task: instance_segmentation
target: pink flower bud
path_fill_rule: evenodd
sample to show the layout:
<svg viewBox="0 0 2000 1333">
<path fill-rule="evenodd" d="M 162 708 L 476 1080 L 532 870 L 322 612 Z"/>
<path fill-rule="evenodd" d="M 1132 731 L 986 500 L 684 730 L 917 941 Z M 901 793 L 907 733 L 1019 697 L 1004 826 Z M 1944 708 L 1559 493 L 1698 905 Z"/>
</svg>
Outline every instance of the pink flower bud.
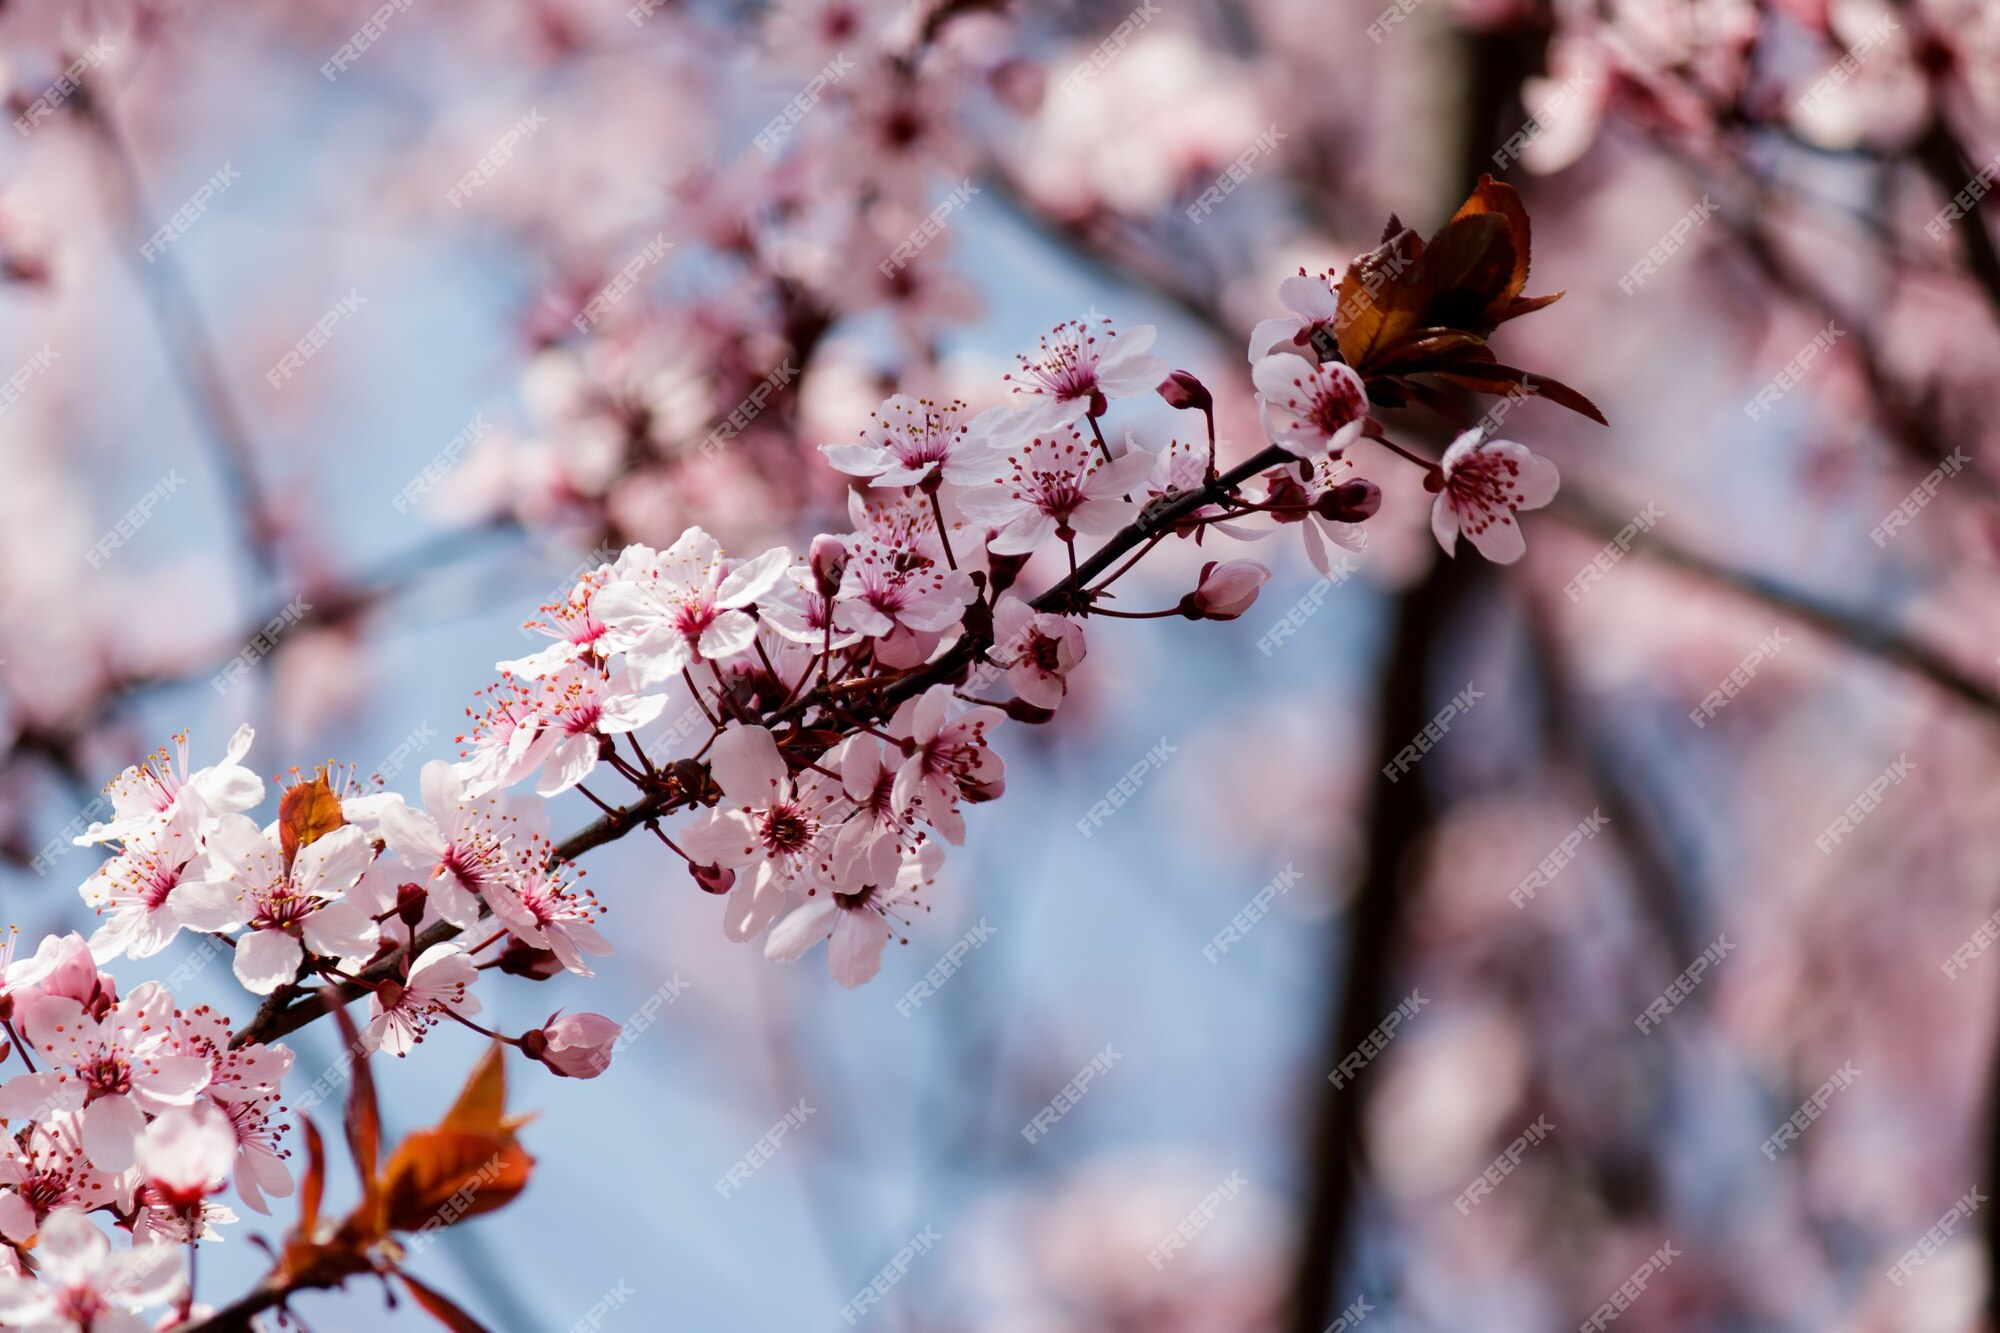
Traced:
<svg viewBox="0 0 2000 1333">
<path fill-rule="evenodd" d="M 1315 502 L 1314 508 L 1320 516 L 1331 521 L 1353 523 L 1365 521 L 1379 511 L 1382 496 L 1379 486 L 1370 481 L 1358 478 L 1344 482 L 1325 493 Z"/>
<path fill-rule="evenodd" d="M 721 894 L 729 892 L 734 885 L 736 877 L 735 870 L 715 865 L 698 865 L 690 863 L 689 870 L 698 885 L 703 891 L 713 894 Z"/>
<path fill-rule="evenodd" d="M 525 1053 L 544 1064 L 559 1077 L 594 1078 L 609 1068 L 614 1047 L 622 1033 L 621 1025 L 603 1015 L 582 1013 L 565 1016 L 553 1016 L 543 1028 L 524 1034 L 521 1047 Z"/>
<path fill-rule="evenodd" d="M 827 533 L 815 537 L 810 546 L 809 561 L 818 591 L 822 597 L 831 598 L 839 588 L 848 556 L 847 549 L 839 537 Z"/>
<path fill-rule="evenodd" d="M 1198 410 L 1208 413 L 1213 411 L 1213 398 L 1202 382 L 1189 372 L 1182 370 L 1174 370 L 1157 386 L 1156 391 L 1171 407 L 1184 410 Z"/>
<path fill-rule="evenodd" d="M 1208 562 L 1202 569 L 1196 590 L 1182 598 L 1179 610 L 1190 619 L 1232 620 L 1243 614 L 1255 601 L 1260 587 L 1270 576 L 1271 571 L 1259 562 L 1243 560 Z"/>
</svg>

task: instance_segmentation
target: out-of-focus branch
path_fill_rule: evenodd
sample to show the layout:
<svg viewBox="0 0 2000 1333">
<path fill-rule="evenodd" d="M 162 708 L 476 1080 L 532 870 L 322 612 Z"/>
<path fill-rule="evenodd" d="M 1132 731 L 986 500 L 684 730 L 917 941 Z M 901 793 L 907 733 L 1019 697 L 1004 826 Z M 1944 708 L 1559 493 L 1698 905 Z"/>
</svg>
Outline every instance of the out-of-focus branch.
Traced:
<svg viewBox="0 0 2000 1333">
<path fill-rule="evenodd" d="M 2000 693 L 1947 659 L 1934 648 L 1888 625 L 1761 573 L 1737 568 L 1667 537 L 1657 528 L 1631 541 L 1632 549 L 1702 578 L 1725 591 L 1757 601 L 1848 646 L 1918 675 L 1952 696 L 1993 717 L 2000 718 Z M 1599 504 L 1569 486 L 1548 511 L 1551 516 L 1608 541 L 1628 525 Z"/>
<path fill-rule="evenodd" d="M 163 357 L 174 372 L 209 441 L 244 552 L 252 568 L 266 581 L 276 579 L 281 568 L 276 515 L 261 481 L 251 435 L 225 375 L 216 346 L 191 285 L 172 252 L 160 252 L 147 263 L 141 249 L 149 234 L 144 192 L 129 150 L 98 87 L 87 84 L 74 98 L 79 118 L 100 144 L 107 182 L 111 217 L 120 255 L 131 269 L 145 297 L 144 302 L 157 331 Z M 258 578 L 245 578 L 246 602 L 253 601 Z"/>
<path fill-rule="evenodd" d="M 216 674 L 266 626 L 285 612 L 279 605 L 200 656 L 202 667 L 123 675 L 110 681 L 91 704 L 67 721 L 26 727 L 0 758 L 0 774 L 5 774 L 24 756 L 41 757 L 65 774 L 82 772 L 74 757 L 75 747 L 120 706 L 158 690 L 186 685 Z M 312 593 L 313 600 L 287 620 L 291 628 L 338 625 L 370 611 L 406 591 L 420 575 L 463 561 L 477 551 L 479 538 L 517 536 L 521 530 L 510 518 L 437 535 L 333 587 Z"/>
</svg>

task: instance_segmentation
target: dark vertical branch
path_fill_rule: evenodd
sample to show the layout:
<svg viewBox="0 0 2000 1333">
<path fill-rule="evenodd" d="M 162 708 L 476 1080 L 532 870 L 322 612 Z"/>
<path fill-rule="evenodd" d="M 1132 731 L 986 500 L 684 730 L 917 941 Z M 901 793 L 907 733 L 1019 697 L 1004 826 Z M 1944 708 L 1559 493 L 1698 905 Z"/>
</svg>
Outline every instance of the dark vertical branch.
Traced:
<svg viewBox="0 0 2000 1333">
<path fill-rule="evenodd" d="M 1373 1065 L 1338 1089 L 1324 1076 L 1365 1039 L 1393 1005 L 1393 965 L 1404 918 L 1406 869 L 1411 849 L 1434 820 L 1437 810 L 1420 772 L 1411 771 L 1392 784 L 1379 773 L 1434 715 L 1438 703 L 1427 686 L 1450 621 L 1474 585 L 1486 582 L 1483 568 L 1469 552 L 1463 559 L 1441 559 L 1422 583 L 1403 595 L 1396 606 L 1392 644 L 1382 670 L 1374 714 L 1379 720 L 1372 797 L 1366 824 L 1367 857 L 1345 931 L 1333 933 L 1329 973 L 1341 978 L 1328 1016 L 1317 1076 L 1318 1105 L 1308 1166 L 1309 1192 L 1290 1299 L 1289 1328 L 1295 1333 L 1322 1333 L 1336 1307 L 1335 1289 L 1350 1253 L 1352 1225 L 1363 1188 L 1361 1109 L 1372 1082 Z"/>
</svg>

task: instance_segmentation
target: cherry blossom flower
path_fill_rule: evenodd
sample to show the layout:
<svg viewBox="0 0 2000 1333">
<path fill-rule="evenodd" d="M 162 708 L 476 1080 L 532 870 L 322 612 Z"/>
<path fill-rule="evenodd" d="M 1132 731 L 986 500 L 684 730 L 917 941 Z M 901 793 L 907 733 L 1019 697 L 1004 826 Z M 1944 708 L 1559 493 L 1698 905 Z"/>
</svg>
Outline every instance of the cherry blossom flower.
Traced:
<svg viewBox="0 0 2000 1333">
<path fill-rule="evenodd" d="M 1061 616 L 1038 612 L 1016 596 L 1002 599 L 994 617 L 994 659 L 1007 667 L 1009 684 L 1020 698 L 1040 708 L 1055 709 L 1066 693 L 1066 675 L 1086 657 L 1082 626 Z"/>
<path fill-rule="evenodd" d="M 952 697 L 951 686 L 939 684 L 899 706 L 890 723 L 889 734 L 904 743 L 905 756 L 898 768 L 893 788 L 894 807 L 906 814 L 921 805 L 923 819 L 954 845 L 963 845 L 965 824 L 957 807 L 962 797 L 981 801 L 996 798 L 1004 788 L 1004 765 L 999 755 L 988 747 L 985 736 L 1006 716 L 998 708 L 980 705 L 948 720 Z"/>
<path fill-rule="evenodd" d="M 113 820 L 96 824 L 74 840 L 82 847 L 122 839 L 172 814 L 183 789 L 199 793 L 206 812 L 211 815 L 235 814 L 253 808 L 264 799 L 264 784 L 256 774 L 239 763 L 250 749 L 255 732 L 245 725 L 234 733 L 221 763 L 189 773 L 187 734 L 176 735 L 176 752 L 172 756 L 163 748 L 145 763 L 127 768 L 105 787 L 113 805 Z"/>
<path fill-rule="evenodd" d="M 1011 451 L 993 484 L 970 489 L 958 498 L 960 512 L 1001 529 L 988 545 L 995 554 L 1017 555 L 1030 553 L 1053 536 L 1069 541 L 1076 534 L 1102 534 L 1114 531 L 1130 519 L 1134 507 L 1124 496 L 1138 487 L 1154 466 L 1152 456 L 1134 449 L 1109 463 L 1070 426 L 1034 435 Z"/>
<path fill-rule="evenodd" d="M 286 1160 L 291 1154 L 280 1142 L 288 1125 L 275 1114 L 280 1107 L 275 1092 L 244 1099 L 221 1100 L 214 1103 L 225 1116 L 234 1146 L 234 1184 L 244 1203 L 254 1211 L 269 1215 L 270 1209 L 263 1196 L 290 1197 L 296 1187 Z"/>
<path fill-rule="evenodd" d="M 902 913 L 935 878 L 942 861 L 942 852 L 928 842 L 903 860 L 893 880 L 867 884 L 851 893 L 837 891 L 820 895 L 796 908 L 773 927 L 765 945 L 765 957 L 777 961 L 794 962 L 822 940 L 829 941 L 828 970 L 838 984 L 851 989 L 870 981 L 879 973 L 882 951 L 894 931 L 891 921 L 908 924 Z"/>
<path fill-rule="evenodd" d="M 1301 269 L 1299 274 L 1284 279 L 1278 287 L 1279 300 L 1292 314 L 1261 320 L 1253 330 L 1248 343 L 1248 358 L 1253 367 L 1276 353 L 1291 353 L 1319 364 L 1327 359 L 1321 350 L 1336 347 L 1339 321 L 1339 299 L 1333 274 L 1313 276 Z"/>
<path fill-rule="evenodd" d="M 730 572 L 720 547 L 705 531 L 690 529 L 664 553 L 641 547 L 632 567 L 598 592 L 593 606 L 606 627 L 604 642 L 610 650 L 624 653 L 637 685 L 650 687 L 697 661 L 725 659 L 749 650 L 755 637 L 755 619 L 743 609 L 769 593 L 792 561 L 791 553 L 778 547 Z"/>
<path fill-rule="evenodd" d="M 1170 371 L 1166 362 L 1147 353 L 1158 333 L 1154 325 L 1138 325 L 1120 335 L 1112 331 L 1110 319 L 1088 317 L 1058 324 L 1033 354 L 1017 356 L 1021 372 L 1007 375 L 1016 393 L 1030 396 L 1031 408 L 1020 429 L 1029 433 L 1048 433 L 1087 414 L 1102 415 L 1109 399 L 1150 394 Z"/>
<path fill-rule="evenodd" d="M 1447 554 L 1452 554 L 1456 538 L 1463 533 L 1484 558 L 1500 564 L 1514 563 L 1525 553 L 1526 544 L 1514 511 L 1543 507 L 1553 499 L 1560 483 L 1556 465 L 1517 443 L 1484 438 L 1483 432 L 1474 429 L 1459 436 L 1440 462 L 1444 483 L 1434 498 L 1431 520 L 1433 534 Z"/>
<path fill-rule="evenodd" d="M 760 934 L 781 912 L 789 889 L 816 886 L 831 873 L 833 829 L 827 817 L 844 795 L 839 784 L 810 769 L 794 780 L 768 728 L 737 724 L 725 731 L 714 743 L 710 769 L 726 800 L 723 805 L 699 815 L 682 833 L 681 844 L 695 863 L 755 873 L 739 873 L 725 908 L 724 925 L 728 938 L 740 942 Z"/>
<path fill-rule="evenodd" d="M 861 444 L 823 444 L 819 448 L 833 466 L 843 473 L 869 479 L 874 486 L 922 486 L 933 489 L 941 481 L 963 486 L 987 481 L 995 474 L 1008 436 L 1019 422 L 1015 412 L 999 407 L 969 418 L 966 403 L 956 400 L 943 404 L 898 393 L 884 402 L 863 431 Z"/>
<path fill-rule="evenodd" d="M 977 592 L 969 574 L 947 568 L 917 553 L 911 545 L 862 539 L 856 543 L 845 566 L 834 609 L 836 627 L 870 637 L 882 638 L 899 629 L 923 633 L 939 633 L 958 623 Z"/>
<path fill-rule="evenodd" d="M 848 886 L 888 883 L 895 876 L 906 853 L 924 838 L 909 815 L 897 809 L 893 793 L 897 769 L 884 765 L 882 743 L 872 735 L 852 735 L 841 747 L 839 767 L 844 792 L 856 808 L 839 826 L 834 843 L 834 882 Z"/>
<path fill-rule="evenodd" d="M 531 1058 L 540 1061 L 558 1076 L 585 1079 L 597 1077 L 609 1068 L 616 1044 L 623 1035 L 622 1025 L 594 1012 L 562 1016 L 553 1015 L 544 1026 L 523 1035 L 522 1050 Z"/>
<path fill-rule="evenodd" d="M 524 627 L 556 640 L 548 647 L 524 657 L 496 664 L 499 671 L 526 679 L 538 679 L 574 662 L 599 657 L 605 627 L 593 611 L 595 592 L 612 577 L 612 566 L 604 566 L 583 576 L 566 595 L 541 607 L 541 618 L 527 622 Z"/>
<path fill-rule="evenodd" d="M 0 1087 L 0 1117 L 14 1120 L 38 1106 L 59 1111 L 81 1110 L 81 1142 L 92 1163 L 107 1172 L 120 1173 L 132 1165 L 134 1147 L 149 1114 L 192 1104 L 207 1087 L 211 1076 L 207 1060 L 176 1051 L 177 1020 L 170 993 L 149 981 L 97 1018 L 71 997 L 43 994 L 23 1007 L 21 1030 L 45 1067 L 39 1074 L 18 1076 Z"/>
<path fill-rule="evenodd" d="M 152 1325 L 136 1312 L 179 1299 L 184 1286 L 178 1248 L 165 1245 L 136 1245 L 132 1250 L 114 1254 L 109 1239 L 81 1212 L 64 1208 L 48 1216 L 35 1251 L 40 1270 L 35 1278 L 0 1276 L 0 1325 L 35 1333 L 152 1333 Z"/>
<path fill-rule="evenodd" d="M 249 932 L 237 941 L 233 972 L 252 993 L 269 994 L 296 977 L 306 949 L 354 968 L 364 964 L 379 944 L 379 929 L 366 913 L 343 898 L 367 870 L 373 855 L 367 836 L 353 824 L 336 828 L 300 849 L 288 866 L 282 845 L 241 815 L 221 819 L 208 840 L 204 878 L 181 885 L 175 906 L 185 927 L 229 933 L 248 927 Z"/>
<path fill-rule="evenodd" d="M 1337 456 L 1359 438 L 1368 414 L 1368 401 L 1361 377 L 1350 367 L 1341 363 L 1316 364 L 1292 353 L 1279 353 L 1260 360 L 1253 369 L 1253 380 L 1259 393 L 1266 430 L 1273 442 L 1299 457 Z"/>
<path fill-rule="evenodd" d="M 362 1034 L 368 1048 L 386 1050 L 399 1057 L 406 1056 L 448 1010 L 468 1017 L 481 1011 L 482 1002 L 470 991 L 479 974 L 476 966 L 459 945 L 447 942 L 431 946 L 415 961 L 403 983 L 385 983 L 375 989 L 370 1002 L 371 1017 Z"/>
<path fill-rule="evenodd" d="M 100 963 L 124 955 L 142 959 L 157 953 L 176 937 L 182 927 L 172 899 L 191 866 L 201 855 L 202 825 L 208 816 L 199 791 L 191 788 L 181 793 L 162 824 L 136 827 L 124 838 L 120 853 L 100 866 L 80 889 L 85 902 L 107 919 L 90 939 L 92 954 Z"/>
<path fill-rule="evenodd" d="M 481 915 L 479 903 L 490 887 L 513 873 L 509 847 L 513 820 L 497 797 L 476 795 L 457 769 L 445 761 L 426 762 L 419 779 L 425 809 L 420 811 L 399 803 L 381 811 L 379 827 L 386 845 L 414 872 L 443 918 L 465 930 L 476 925 Z"/>
<path fill-rule="evenodd" d="M 19 1243 L 31 1239 L 49 1213 L 57 1208 L 76 1208 L 89 1211 L 111 1204 L 119 1192 L 116 1178 L 93 1164 L 82 1148 L 80 1119 L 75 1113 L 52 1113 L 12 1131 L 0 1131 L 0 1237 Z"/>
<path fill-rule="evenodd" d="M 567 882 L 561 867 L 549 869 L 543 857 L 530 852 L 530 863 L 513 879 L 493 882 L 487 894 L 496 916 L 526 945 L 553 952 L 567 970 L 582 976 L 596 975 L 582 955 L 610 956 L 613 947 L 592 924 L 601 911 L 593 895 Z"/>
<path fill-rule="evenodd" d="M 140 1136 L 135 1146 L 135 1165 L 145 1203 L 179 1211 L 197 1207 L 228 1184 L 238 1145 L 226 1115 L 213 1104 L 202 1102 L 186 1108 L 170 1108 L 155 1117 Z"/>
<path fill-rule="evenodd" d="M 533 704 L 536 738 L 521 757 L 521 776 L 542 770 L 535 791 L 548 798 L 576 786 L 593 772 L 600 756 L 600 738 L 628 733 L 656 719 L 668 704 L 665 694 L 639 692 L 626 670 L 608 676 L 593 666 L 570 665 L 543 679 Z"/>
</svg>

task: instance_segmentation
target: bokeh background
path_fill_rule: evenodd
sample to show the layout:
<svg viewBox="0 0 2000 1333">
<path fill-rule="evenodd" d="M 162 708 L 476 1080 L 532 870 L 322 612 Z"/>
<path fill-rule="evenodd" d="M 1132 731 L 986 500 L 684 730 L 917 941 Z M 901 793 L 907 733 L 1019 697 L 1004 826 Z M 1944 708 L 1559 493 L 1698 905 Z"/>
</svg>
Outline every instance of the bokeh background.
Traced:
<svg viewBox="0 0 2000 1333">
<path fill-rule="evenodd" d="M 998 402 L 1012 353 L 1085 311 L 1161 327 L 1159 351 L 1215 388 L 1229 457 L 1259 443 L 1243 346 L 1287 273 L 1335 268 L 1376 243 L 1390 214 L 1427 233 L 1490 171 L 1520 188 L 1536 227 L 1531 289 L 1568 296 L 1499 335 L 1506 359 L 1560 376 L 1604 407 L 1608 430 L 1538 402 L 1506 420 L 1566 481 L 1513 568 L 1439 556 L 1416 472 L 1367 444 L 1356 455 L 1389 492 L 1355 576 L 1323 589 L 1289 531 L 1251 551 L 1279 572 L 1244 620 L 1100 627 L 1058 722 L 1006 735 L 1007 798 L 980 810 L 934 909 L 861 991 L 724 941 L 714 904 L 636 840 L 587 858 L 618 952 L 595 979 L 490 987 L 498 1025 L 518 1031 L 561 1007 L 647 1017 L 603 1079 L 517 1078 L 540 1171 L 521 1204 L 450 1233 L 413 1266 L 497 1329 L 826 1329 L 913 1236 L 939 1237 L 857 1325 L 911 1333 L 1118 1330 L 1544 1330 L 1579 1326 L 1664 1245 L 1676 1256 L 1616 1318 L 1621 1330 L 1962 1330 L 1989 1327 L 1997 1224 L 1988 1192 L 1995 1149 L 1995 888 L 2000 270 L 1982 196 L 2000 146 L 2000 7 L 1981 0 L 1162 0 L 1157 4 L 414 0 L 396 4 L 11 0 L 0 8 L 0 69 L 16 130 L 0 136 L 0 616 L 0 917 L 31 933 L 88 926 L 76 891 L 96 855 L 62 841 L 103 780 L 185 727 L 200 761 L 249 720 L 264 774 L 335 759 L 410 791 L 498 660 L 527 651 L 518 623 L 601 551 L 701 524 L 741 551 L 842 526 L 843 483 L 815 454 L 899 388 Z M 381 1077 L 392 1129 L 436 1116 L 477 1050 L 448 1031 Z M 316 1331 L 428 1326 L 360 1289 L 297 1302 Z M 1481 696 L 1403 781 L 1378 772 L 1468 682 Z M 202 1253 L 205 1298 L 238 1293 L 262 1267 L 242 1238 Z M 571 317 L 658 240 L 674 247 L 587 333 Z M 1355 1081 L 1327 1078 L 1413 990 L 1425 1001 Z M 801 1098 L 812 1110 L 741 1190 L 716 1184 Z M 1038 1143 L 1021 1128 L 1107 1047 L 1117 1058 Z M 1188 589 L 1204 553 L 1170 548 L 1138 575 L 1164 604 Z M 1154 448 L 1186 424 L 1159 404 L 1120 405 L 1112 424 Z M 790 382 L 722 449 L 703 441 L 774 370 Z M 890 280 L 877 264 L 955 189 L 941 232 Z M 1089 837 L 1077 823 L 1150 750 L 1165 758 Z M 1780 646 L 1702 727 L 1689 714 L 1775 632 Z M 1456 1202 L 1538 1120 L 1554 1127 L 1469 1208 Z M 1844 1068 L 1820 1115 L 1774 1159 L 1760 1145 Z M 983 940 L 920 1006 L 897 1003 L 968 932 Z M 1719 958 L 1657 1024 L 1636 1020 L 1705 951 Z M 1591 815 L 1603 820 L 1529 899 L 1519 887 Z M 325 342 L 288 377 L 268 372 L 343 300 Z M 278 645 L 233 681 L 217 675 L 274 616 Z M 841 71 L 775 139 L 766 128 L 831 60 Z M 1269 912 L 1224 952 L 1215 937 L 1273 881 Z M 1165 1263 L 1148 1257 L 1214 1193 L 1208 1221 Z M 249 1011 L 216 968 L 182 995 Z M 312 1029 L 292 1041 L 309 1080 L 337 1045 Z M 1397 414 L 1398 436 L 1439 449 L 1449 433 Z M 81 81 L 49 115 L 25 117 L 71 67 Z M 450 194 L 524 120 L 491 178 Z M 559 831 L 590 817 L 574 795 L 551 812 Z"/>
</svg>

